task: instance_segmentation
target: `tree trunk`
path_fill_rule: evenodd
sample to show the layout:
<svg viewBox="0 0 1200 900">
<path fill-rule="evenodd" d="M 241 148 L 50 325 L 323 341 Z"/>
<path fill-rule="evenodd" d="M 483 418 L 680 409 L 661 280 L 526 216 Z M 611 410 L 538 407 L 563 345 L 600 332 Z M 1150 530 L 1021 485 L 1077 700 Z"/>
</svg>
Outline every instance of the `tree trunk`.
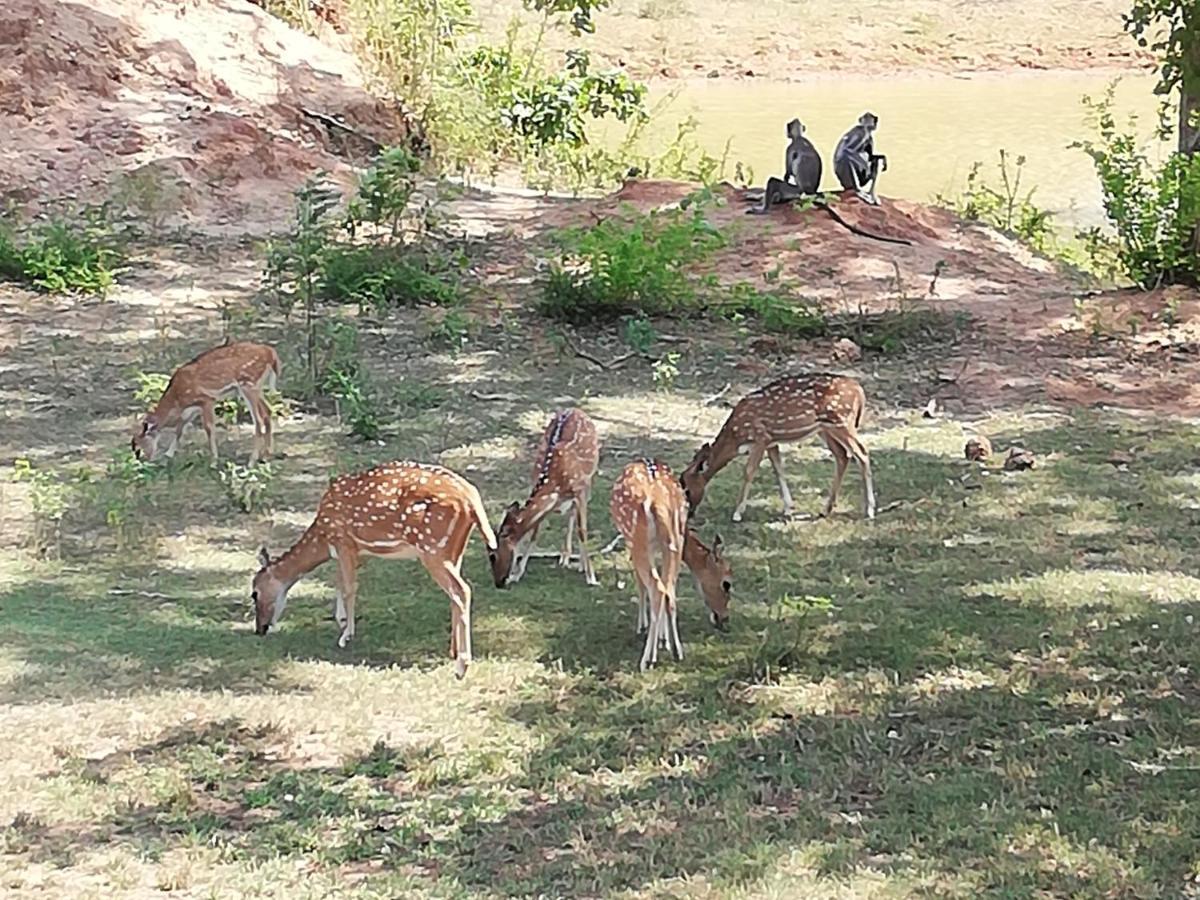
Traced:
<svg viewBox="0 0 1200 900">
<path fill-rule="evenodd" d="M 1195 93 L 1189 93 L 1186 88 L 1181 91 L 1179 110 L 1179 152 L 1191 155 L 1200 150 L 1200 125 L 1196 118 L 1200 113 L 1200 96 Z"/>
</svg>

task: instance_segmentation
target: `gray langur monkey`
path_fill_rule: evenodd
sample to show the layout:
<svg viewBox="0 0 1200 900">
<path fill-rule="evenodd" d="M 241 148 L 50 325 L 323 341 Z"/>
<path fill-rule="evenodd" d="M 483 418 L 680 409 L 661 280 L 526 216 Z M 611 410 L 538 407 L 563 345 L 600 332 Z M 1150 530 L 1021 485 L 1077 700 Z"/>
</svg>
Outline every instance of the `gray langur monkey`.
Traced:
<svg viewBox="0 0 1200 900">
<path fill-rule="evenodd" d="M 844 190 L 854 190 L 861 199 L 872 205 L 878 205 L 879 201 L 875 193 L 879 172 L 888 169 L 886 156 L 874 152 L 873 134 L 878 126 L 878 116 L 866 111 L 854 126 L 839 140 L 834 152 L 834 171 Z"/>
<path fill-rule="evenodd" d="M 805 128 L 798 118 L 787 122 L 786 132 L 790 140 L 785 152 L 784 179 L 770 177 L 763 193 L 761 206 L 746 211 L 750 214 L 765 214 L 773 204 L 797 199 L 805 195 L 815 195 L 818 191 L 822 173 L 822 161 L 814 145 L 804 135 Z"/>
</svg>

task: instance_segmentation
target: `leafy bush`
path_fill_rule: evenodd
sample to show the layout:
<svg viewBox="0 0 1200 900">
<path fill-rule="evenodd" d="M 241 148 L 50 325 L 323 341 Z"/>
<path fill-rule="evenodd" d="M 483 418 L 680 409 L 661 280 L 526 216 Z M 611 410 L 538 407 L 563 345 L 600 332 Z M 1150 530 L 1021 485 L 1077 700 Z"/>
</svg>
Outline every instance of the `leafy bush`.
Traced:
<svg viewBox="0 0 1200 900">
<path fill-rule="evenodd" d="M 1040 252 L 1048 253 L 1054 248 L 1054 231 L 1051 213 L 1032 202 L 1036 187 L 1021 194 L 1021 182 L 1026 159 L 1023 155 L 1016 156 L 1011 170 L 1007 151 L 1001 148 L 999 154 L 1000 187 L 996 188 L 984 182 L 981 176 L 982 163 L 976 161 L 970 169 L 965 190 L 957 199 L 937 194 L 934 201 L 952 210 L 965 219 L 982 223 L 1017 237 Z"/>
<path fill-rule="evenodd" d="M 322 355 L 320 390 L 337 401 L 339 418 L 349 425 L 352 434 L 367 440 L 378 439 L 384 423 L 376 401 L 375 392 L 368 376 L 361 366 L 361 350 L 358 330 L 352 323 L 335 319 L 325 321 L 319 341 Z"/>
<path fill-rule="evenodd" d="M 798 337 L 810 338 L 825 335 L 829 330 L 829 324 L 823 310 L 814 302 L 792 298 L 772 292 L 762 292 L 749 282 L 739 282 L 728 288 L 728 296 L 723 305 L 723 311 L 736 321 L 744 318 L 753 319 L 766 331 Z"/>
<path fill-rule="evenodd" d="M 34 467 L 27 458 L 19 458 L 14 461 L 10 481 L 29 484 L 31 506 L 34 517 L 34 529 L 31 538 L 35 552 L 40 555 L 57 556 L 61 551 L 62 521 L 72 502 L 71 488 L 53 473 Z"/>
<path fill-rule="evenodd" d="M 635 215 L 628 221 L 611 219 L 586 229 L 572 229 L 561 236 L 566 252 L 552 268 L 543 286 L 540 310 L 549 317 L 573 323 L 616 320 L 624 316 L 644 316 L 684 312 L 697 309 L 695 282 L 684 270 L 687 265 L 701 260 L 726 242 L 721 232 L 706 220 L 703 203 L 692 203 L 688 207 Z"/>
<path fill-rule="evenodd" d="M 416 156 L 403 147 L 391 147 L 382 151 L 374 163 L 360 176 L 357 191 L 347 207 L 347 225 L 352 235 L 358 227 L 368 224 L 387 228 L 392 239 L 399 237 L 401 221 L 416 189 L 420 164 Z"/>
<path fill-rule="evenodd" d="M 24 239 L 19 239 L 14 225 L 0 222 L 0 278 L 28 284 L 37 289 L 49 293 L 76 293 L 105 295 L 115 282 L 115 273 L 112 267 L 118 258 L 110 231 L 100 210 L 88 210 L 80 223 L 57 219 L 35 224 L 23 229 Z"/>
<path fill-rule="evenodd" d="M 437 320 L 431 323 L 427 337 L 430 342 L 454 351 L 461 349 L 468 341 L 475 322 L 467 313 L 460 310 L 449 310 Z"/>
<path fill-rule="evenodd" d="M 403 245 L 385 245 L 335 246 L 327 251 L 322 266 L 320 292 L 323 297 L 333 302 L 355 302 L 361 310 L 369 308 L 381 310 L 394 306 L 409 306 L 426 303 L 444 306 L 456 304 L 460 298 L 459 287 L 446 270 L 438 271 L 434 262 L 422 254 Z"/>
<path fill-rule="evenodd" d="M 274 476 L 274 472 L 270 463 L 261 463 L 252 467 L 241 465 L 228 460 L 219 472 L 218 476 L 227 496 L 236 507 L 243 512 L 249 513 L 261 508 Z"/>
<path fill-rule="evenodd" d="M 1155 166 L 1138 146 L 1131 117 L 1128 131 L 1118 131 L 1112 108 L 1113 88 L 1099 101 L 1084 98 L 1099 133 L 1099 140 L 1074 143 L 1090 156 L 1100 179 L 1106 214 L 1116 233 L 1114 238 L 1095 228 L 1084 234 L 1094 259 L 1113 258 L 1120 273 L 1145 289 L 1164 283 L 1200 283 L 1200 247 L 1197 229 L 1200 218 L 1200 155 L 1172 154 L 1165 163 Z"/>
<path fill-rule="evenodd" d="M 623 335 L 624 342 L 634 351 L 643 355 L 647 354 L 658 338 L 657 333 L 652 324 L 646 319 L 641 317 L 633 317 L 626 319 L 624 324 Z"/>
</svg>

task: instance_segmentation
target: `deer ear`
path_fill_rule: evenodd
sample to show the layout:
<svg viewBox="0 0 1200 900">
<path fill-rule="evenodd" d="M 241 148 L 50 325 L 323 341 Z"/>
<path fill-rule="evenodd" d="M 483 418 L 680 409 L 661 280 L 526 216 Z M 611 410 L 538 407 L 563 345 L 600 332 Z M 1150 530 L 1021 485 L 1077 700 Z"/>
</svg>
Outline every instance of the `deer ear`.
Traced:
<svg viewBox="0 0 1200 900">
<path fill-rule="evenodd" d="M 262 546 L 259 550 L 258 555 L 258 560 L 262 568 L 265 568 L 270 565 L 270 557 L 266 547 Z"/>
<path fill-rule="evenodd" d="M 719 532 L 715 537 L 715 538 L 712 548 L 712 553 L 715 558 L 721 558 L 723 551 L 723 540 Z"/>
</svg>

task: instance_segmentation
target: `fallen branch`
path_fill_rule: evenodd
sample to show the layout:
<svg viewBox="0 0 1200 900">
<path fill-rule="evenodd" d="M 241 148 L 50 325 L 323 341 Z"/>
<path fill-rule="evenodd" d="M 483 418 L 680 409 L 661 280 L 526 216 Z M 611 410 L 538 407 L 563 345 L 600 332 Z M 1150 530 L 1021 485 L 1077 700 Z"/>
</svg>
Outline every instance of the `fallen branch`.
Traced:
<svg viewBox="0 0 1200 900">
<path fill-rule="evenodd" d="M 606 555 L 615 551 L 624 542 L 622 537 L 619 533 L 604 547 L 598 551 L 596 551 L 591 555 Z M 561 558 L 560 552 L 549 550 L 541 550 L 530 553 L 531 558 L 552 558 L 557 559 Z M 571 554 L 570 560 L 575 561 L 579 560 L 579 554 Z"/>
<path fill-rule="evenodd" d="M 384 148 L 384 144 L 372 137 L 363 133 L 339 120 L 329 115 L 300 106 L 301 113 L 318 121 L 328 127 L 343 131 L 358 138 L 371 146 L 374 152 L 381 152 Z"/>
<path fill-rule="evenodd" d="M 158 592 L 126 589 L 111 588 L 107 593 L 112 596 L 139 596 L 150 599 L 168 600 L 173 601 L 178 599 Z"/>
<path fill-rule="evenodd" d="M 610 370 L 618 366 L 637 355 L 637 351 L 632 351 L 615 358 L 608 363 L 590 354 L 583 350 L 571 340 L 570 336 L 565 331 L 562 333 L 565 342 L 575 355 L 596 365 L 603 370 Z"/>
<path fill-rule="evenodd" d="M 731 382 L 727 382 L 719 391 L 714 394 L 704 398 L 701 401 L 701 405 L 704 406 L 710 405 L 714 403 L 726 394 L 731 389 Z"/>
<path fill-rule="evenodd" d="M 502 401 L 517 402 L 520 398 L 512 393 L 484 393 L 475 391 L 471 391 L 470 396 L 478 400 L 487 402 Z"/>
</svg>

